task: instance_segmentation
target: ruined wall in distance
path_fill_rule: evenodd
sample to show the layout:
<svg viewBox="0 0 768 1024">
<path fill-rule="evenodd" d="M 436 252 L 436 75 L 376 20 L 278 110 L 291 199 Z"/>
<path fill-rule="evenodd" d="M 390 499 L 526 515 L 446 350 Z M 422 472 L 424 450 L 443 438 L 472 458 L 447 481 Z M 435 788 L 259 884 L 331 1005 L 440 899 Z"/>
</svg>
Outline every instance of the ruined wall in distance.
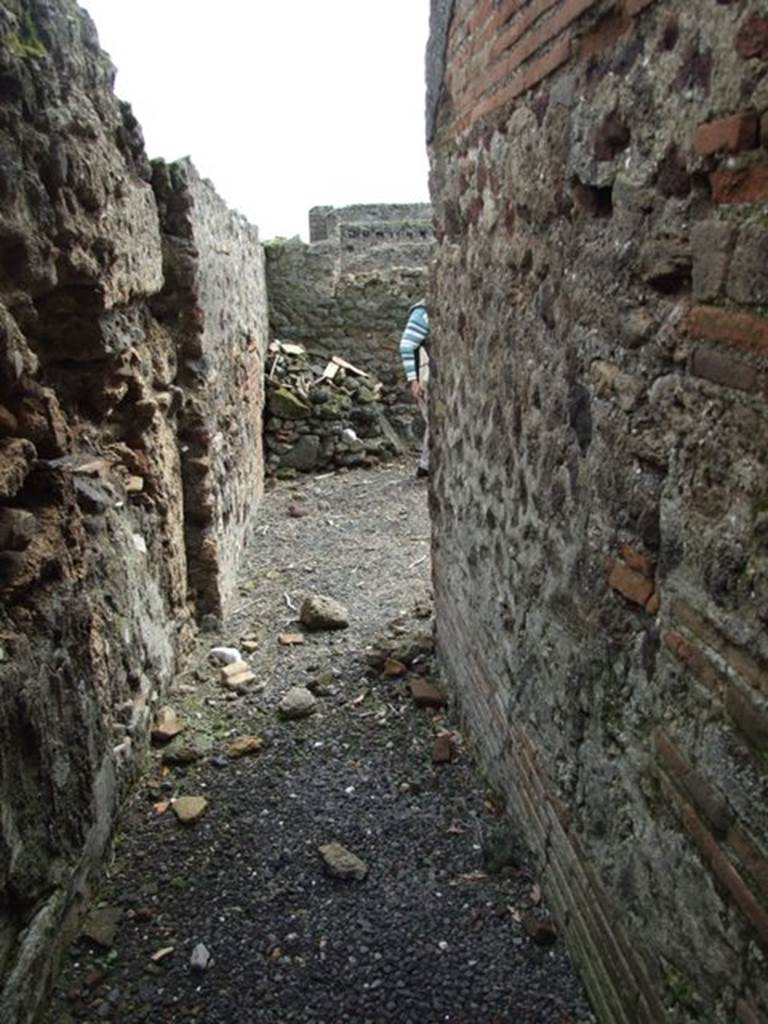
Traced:
<svg viewBox="0 0 768 1024">
<path fill-rule="evenodd" d="M 389 384 L 401 383 L 402 373 L 399 362 L 399 342 L 409 307 L 422 296 L 427 284 L 425 262 L 388 267 L 374 267 L 358 274 L 342 273 L 338 243 L 330 241 L 309 245 L 297 240 L 269 242 L 265 245 L 270 324 L 272 334 L 280 340 L 298 342 L 321 355 L 340 355 Z"/>
<path fill-rule="evenodd" d="M 439 246 L 431 294 L 434 346 L 441 373 L 433 388 L 434 580 L 440 661 L 483 759 L 538 859 L 545 887 L 603 1022 L 755 1024 L 768 1018 L 768 454 L 768 261 L 768 9 L 765 4 L 631 0 L 433 0 L 433 33 L 448 43 L 431 48 L 432 195 Z"/>
<path fill-rule="evenodd" d="M 338 237 L 344 225 L 359 225 L 405 223 L 416 224 L 426 223 L 431 224 L 432 209 L 428 203 L 411 203 L 409 204 L 357 204 L 344 207 L 319 206 L 311 208 L 309 212 L 309 225 L 310 243 Z"/>
</svg>

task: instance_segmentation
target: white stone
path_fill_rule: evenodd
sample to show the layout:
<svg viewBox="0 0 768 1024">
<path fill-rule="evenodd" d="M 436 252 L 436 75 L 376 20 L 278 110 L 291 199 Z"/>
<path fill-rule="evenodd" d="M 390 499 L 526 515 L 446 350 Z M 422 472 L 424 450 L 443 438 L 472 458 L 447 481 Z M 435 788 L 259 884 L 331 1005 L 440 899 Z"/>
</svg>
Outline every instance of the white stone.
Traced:
<svg viewBox="0 0 768 1024">
<path fill-rule="evenodd" d="M 242 660 L 241 652 L 235 648 L 222 646 L 218 646 L 211 649 L 209 653 L 209 657 L 219 664 L 225 665 L 235 663 Z"/>
</svg>

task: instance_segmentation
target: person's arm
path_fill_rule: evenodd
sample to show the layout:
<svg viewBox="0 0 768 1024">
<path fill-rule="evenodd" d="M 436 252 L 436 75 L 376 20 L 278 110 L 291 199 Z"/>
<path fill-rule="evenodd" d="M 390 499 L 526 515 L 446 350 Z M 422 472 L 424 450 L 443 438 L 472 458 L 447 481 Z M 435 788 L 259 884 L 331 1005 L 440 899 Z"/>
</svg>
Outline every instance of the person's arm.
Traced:
<svg viewBox="0 0 768 1024">
<path fill-rule="evenodd" d="M 417 398 L 422 394 L 423 389 L 418 379 L 418 373 L 416 359 L 417 353 L 429 335 L 429 322 L 427 312 L 424 307 L 419 306 L 412 311 L 407 323 L 400 342 L 400 355 L 412 395 Z"/>
</svg>

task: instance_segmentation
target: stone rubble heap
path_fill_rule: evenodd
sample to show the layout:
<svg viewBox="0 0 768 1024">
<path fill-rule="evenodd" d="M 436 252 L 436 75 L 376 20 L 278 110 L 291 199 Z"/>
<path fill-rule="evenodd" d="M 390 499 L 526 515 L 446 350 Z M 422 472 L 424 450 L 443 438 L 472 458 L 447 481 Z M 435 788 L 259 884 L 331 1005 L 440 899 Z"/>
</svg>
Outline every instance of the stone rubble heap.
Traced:
<svg viewBox="0 0 768 1024">
<path fill-rule="evenodd" d="M 396 428 L 410 427 L 411 417 L 402 418 L 393 394 L 389 400 L 382 383 L 338 356 L 316 359 L 301 345 L 272 341 L 267 362 L 265 433 L 265 473 L 283 479 L 296 477 L 299 473 L 344 467 L 371 467 L 403 451 L 405 441 Z"/>
</svg>

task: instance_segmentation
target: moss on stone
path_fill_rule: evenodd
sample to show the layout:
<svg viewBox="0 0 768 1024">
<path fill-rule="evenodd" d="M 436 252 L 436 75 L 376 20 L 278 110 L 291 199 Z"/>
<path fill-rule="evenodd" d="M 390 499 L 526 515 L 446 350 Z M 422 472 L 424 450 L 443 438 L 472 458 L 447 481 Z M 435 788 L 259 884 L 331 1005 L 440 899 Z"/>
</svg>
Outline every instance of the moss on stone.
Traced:
<svg viewBox="0 0 768 1024">
<path fill-rule="evenodd" d="M 46 56 L 47 52 L 37 33 L 36 27 L 28 11 L 24 10 L 19 14 L 18 23 L 18 31 L 10 33 L 8 37 L 8 46 L 13 54 L 22 59 L 38 59 Z"/>
<path fill-rule="evenodd" d="M 311 411 L 310 407 L 289 390 L 285 388 L 279 388 L 269 393 L 268 399 L 268 407 L 271 414 L 276 417 L 284 419 L 303 419 L 309 416 Z"/>
</svg>

